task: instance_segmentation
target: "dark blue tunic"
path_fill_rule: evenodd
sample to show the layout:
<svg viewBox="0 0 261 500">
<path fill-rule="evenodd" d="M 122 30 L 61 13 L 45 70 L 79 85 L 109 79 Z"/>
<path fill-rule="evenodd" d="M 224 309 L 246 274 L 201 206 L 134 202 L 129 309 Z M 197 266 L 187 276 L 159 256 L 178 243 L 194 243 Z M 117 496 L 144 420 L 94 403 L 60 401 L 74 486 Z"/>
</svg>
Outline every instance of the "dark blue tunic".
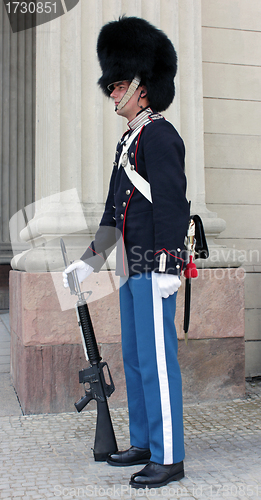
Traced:
<svg viewBox="0 0 261 500">
<path fill-rule="evenodd" d="M 151 122 L 142 128 L 139 134 L 131 144 L 128 153 L 130 163 L 140 175 L 150 183 L 152 199 L 152 204 L 134 187 L 122 166 L 118 167 L 119 160 L 125 135 L 118 144 L 104 213 L 94 240 L 81 258 L 92 266 L 98 272 L 117 241 L 116 274 L 124 276 L 159 270 L 159 264 L 162 254 L 166 254 L 166 263 L 164 267 L 164 272 L 179 275 L 183 267 L 185 258 L 184 241 L 188 225 L 189 215 L 189 205 L 186 199 L 186 179 L 184 171 L 184 162 L 185 150 L 183 141 L 174 127 L 159 114 L 150 114 Z"/>
</svg>

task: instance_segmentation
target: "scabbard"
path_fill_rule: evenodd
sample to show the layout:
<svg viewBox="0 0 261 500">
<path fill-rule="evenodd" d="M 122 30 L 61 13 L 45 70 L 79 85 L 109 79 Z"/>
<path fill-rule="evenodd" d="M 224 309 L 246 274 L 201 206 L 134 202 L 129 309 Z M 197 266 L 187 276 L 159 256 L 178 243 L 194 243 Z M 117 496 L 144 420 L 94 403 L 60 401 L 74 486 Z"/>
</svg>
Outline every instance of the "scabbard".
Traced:
<svg viewBox="0 0 261 500">
<path fill-rule="evenodd" d="M 191 293 L 191 278 L 186 278 L 185 287 L 185 297 L 184 316 L 184 325 L 183 327 L 185 334 L 188 332 L 190 319 L 190 313 Z"/>
</svg>

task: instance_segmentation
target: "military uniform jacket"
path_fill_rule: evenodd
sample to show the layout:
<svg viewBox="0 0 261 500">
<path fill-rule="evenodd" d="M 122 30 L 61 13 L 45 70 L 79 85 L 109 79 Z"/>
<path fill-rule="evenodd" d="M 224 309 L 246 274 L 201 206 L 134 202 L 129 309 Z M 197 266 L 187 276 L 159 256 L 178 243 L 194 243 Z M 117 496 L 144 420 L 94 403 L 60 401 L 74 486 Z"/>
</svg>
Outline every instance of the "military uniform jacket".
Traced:
<svg viewBox="0 0 261 500">
<path fill-rule="evenodd" d="M 152 203 L 145 198 L 131 182 L 124 169 L 119 163 L 123 143 L 132 131 L 126 133 L 118 143 L 104 213 L 94 240 L 81 258 L 93 267 L 95 271 L 99 271 L 112 249 L 117 243 L 116 274 L 123 276 L 130 276 L 141 273 L 155 271 L 180 275 L 185 261 L 184 240 L 189 222 L 189 205 L 185 196 L 186 188 L 186 179 L 184 171 L 184 162 L 185 150 L 183 141 L 174 127 L 159 114 L 155 114 L 149 109 L 142 112 L 133 122 L 141 123 L 149 118 L 149 123 L 143 126 L 129 148 L 128 155 L 131 166 L 135 170 L 150 183 Z"/>
</svg>

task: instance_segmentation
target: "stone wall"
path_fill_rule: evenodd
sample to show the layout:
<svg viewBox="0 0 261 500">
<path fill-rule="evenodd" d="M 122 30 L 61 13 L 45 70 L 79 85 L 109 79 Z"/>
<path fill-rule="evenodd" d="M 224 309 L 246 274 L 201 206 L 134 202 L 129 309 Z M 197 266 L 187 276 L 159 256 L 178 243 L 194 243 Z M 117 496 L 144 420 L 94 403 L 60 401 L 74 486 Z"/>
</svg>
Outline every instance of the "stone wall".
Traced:
<svg viewBox="0 0 261 500">
<path fill-rule="evenodd" d="M 202 0 L 202 31 L 203 77 L 205 149 L 206 199 L 208 208 L 227 221 L 226 229 L 219 235 L 217 242 L 240 250 L 242 264 L 246 270 L 245 323 L 246 357 L 246 376 L 261 375 L 261 229 L 260 221 L 261 213 L 260 199 L 261 185 L 261 45 L 261 5 L 259 0 Z"/>
<path fill-rule="evenodd" d="M 74 410 L 74 404 L 84 392 L 78 381 L 78 371 L 87 366 L 81 342 L 81 338 L 74 308 L 75 298 L 70 296 L 69 290 L 63 289 L 61 273 L 55 273 L 54 280 L 51 273 L 26 273 L 18 271 L 11 271 L 10 325 L 11 329 L 11 373 L 19 400 L 25 413 L 54 413 Z M 179 359 L 182 373 L 184 401 L 197 402 L 243 396 L 245 392 L 244 369 L 244 271 L 239 269 L 199 270 L 199 276 L 192 284 L 192 301 L 191 320 L 188 345 L 184 342 L 183 326 L 184 282 L 178 293 L 176 324 L 179 341 Z M 121 352 L 118 290 L 88 304 L 102 358 L 109 365 L 116 388 L 110 399 L 110 406 L 122 406 L 126 404 L 126 391 Z M 107 273 L 102 271 L 98 274 L 92 274 L 83 285 L 83 289 L 92 289 L 93 293 L 108 286 Z M 61 305 L 66 301 L 69 308 L 62 310 Z"/>
</svg>

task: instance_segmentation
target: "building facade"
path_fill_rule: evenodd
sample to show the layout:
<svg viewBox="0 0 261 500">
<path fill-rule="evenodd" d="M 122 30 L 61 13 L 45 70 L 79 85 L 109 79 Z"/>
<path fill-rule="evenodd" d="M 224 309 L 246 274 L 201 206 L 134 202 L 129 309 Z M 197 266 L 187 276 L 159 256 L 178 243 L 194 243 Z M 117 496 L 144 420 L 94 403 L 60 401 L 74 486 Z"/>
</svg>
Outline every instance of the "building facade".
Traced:
<svg viewBox="0 0 261 500">
<path fill-rule="evenodd" d="M 206 344 L 210 338 L 245 338 L 246 377 L 261 375 L 261 308 L 259 195 L 261 184 L 260 78 L 261 74 L 260 40 L 261 6 L 258 0 L 144 0 L 80 1 L 72 10 L 48 23 L 15 34 L 11 32 L 6 13 L 2 8 L 2 120 L 1 139 L 2 143 L 1 224 L 0 256 L 2 265 L 11 264 L 16 273 L 11 283 L 17 294 L 17 279 L 28 283 L 18 292 L 24 298 L 32 285 L 33 275 L 48 288 L 48 273 L 62 271 L 59 237 L 64 236 L 73 258 L 79 258 L 85 248 L 87 239 L 95 232 L 101 216 L 110 178 L 115 146 L 126 126 L 113 112 L 112 103 L 102 95 L 97 83 L 100 73 L 96 52 L 96 42 L 101 25 L 123 14 L 143 17 L 166 32 L 173 42 L 178 54 L 178 69 L 175 100 L 165 115 L 175 126 L 183 138 L 186 146 L 186 172 L 188 180 L 188 197 L 192 202 L 192 212 L 200 214 L 203 218 L 210 250 L 209 262 L 198 265 L 212 271 L 212 284 L 234 297 L 231 314 L 240 316 L 241 325 L 234 327 L 228 316 L 222 327 L 224 334 L 215 333 L 215 328 L 203 337 Z M 49 345 L 53 342 L 36 336 L 32 323 L 29 329 L 36 343 L 24 333 L 19 337 L 19 322 L 13 310 L 14 335 L 23 347 Z M 245 331 L 242 335 L 242 308 L 237 309 L 238 280 L 245 289 Z M 229 269 L 237 270 L 241 265 L 245 270 L 244 280 L 241 273 L 228 285 Z M 220 311 L 213 301 L 213 323 Z M 11 217 L 11 223 L 11 240 L 7 223 Z M 77 194 L 76 199 L 72 197 L 72 188 Z M 36 307 L 35 318 L 41 315 Z"/>
</svg>

